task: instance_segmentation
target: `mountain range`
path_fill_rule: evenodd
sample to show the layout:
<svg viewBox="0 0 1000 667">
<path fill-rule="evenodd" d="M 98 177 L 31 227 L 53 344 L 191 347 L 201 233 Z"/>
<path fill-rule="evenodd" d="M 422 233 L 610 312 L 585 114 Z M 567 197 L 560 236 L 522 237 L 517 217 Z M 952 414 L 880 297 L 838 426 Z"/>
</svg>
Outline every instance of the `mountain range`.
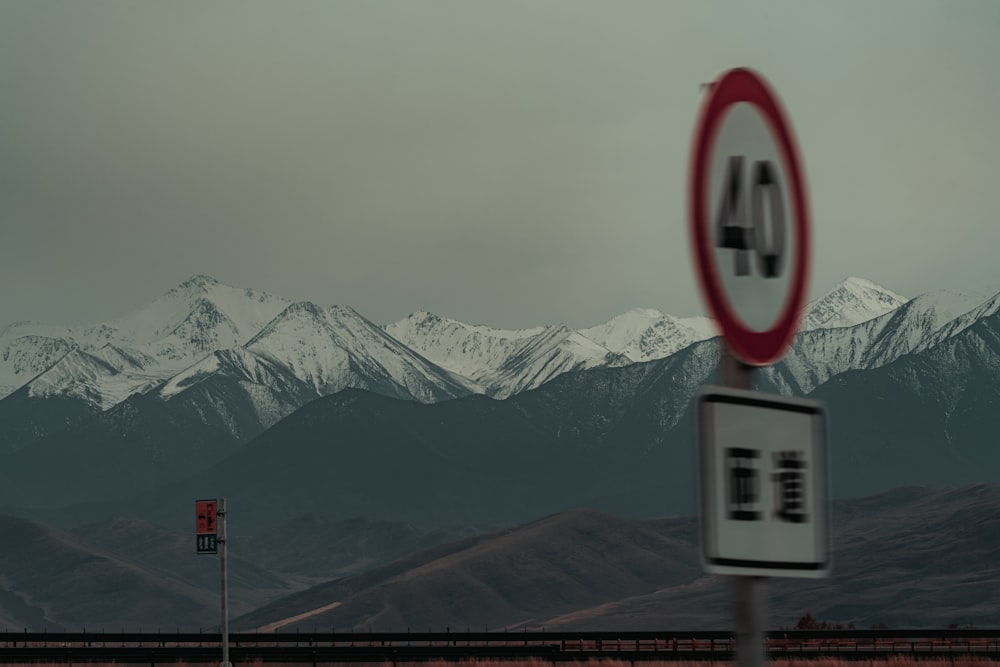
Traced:
<svg viewBox="0 0 1000 667">
<path fill-rule="evenodd" d="M 604 324 L 578 331 L 559 325 L 511 332 L 470 325 L 420 312 L 381 328 L 345 306 L 324 307 L 221 284 L 207 276 L 195 276 L 137 311 L 111 322 L 84 327 L 61 327 L 21 322 L 0 330 L 0 382 L 7 393 L 0 401 L 1 503 L 18 511 L 122 498 L 202 473 L 310 402 L 348 388 L 364 389 L 386 397 L 429 403 L 484 394 L 497 400 L 536 388 L 571 371 L 632 369 L 664 359 L 711 337 L 712 322 L 704 318 L 676 318 L 648 309 L 632 310 Z M 903 298 L 852 277 L 810 306 L 808 313 L 843 313 L 840 319 L 864 320 Z M 696 384 L 674 399 L 675 412 L 686 403 Z M 568 424 L 566 433 L 580 432 L 580 425 Z"/>
<path fill-rule="evenodd" d="M 700 576 L 694 544 L 695 451 L 692 400 L 703 385 L 718 381 L 720 345 L 710 321 L 637 308 L 587 330 L 554 325 L 512 332 L 461 323 L 422 311 L 381 327 L 346 306 L 323 307 L 229 286 L 199 275 L 120 320 L 83 328 L 16 323 L 0 330 L 0 520 L 12 546 L 0 567 L 0 622 L 34 627 L 96 621 L 198 626 L 212 622 L 212 576 L 190 549 L 191 500 L 226 496 L 234 547 L 234 610 L 242 627 L 455 625 L 586 628 L 717 627 L 728 604 L 719 579 Z M 1000 421 L 1000 290 L 938 291 L 906 299 L 865 279 L 849 278 L 808 306 L 793 345 L 780 362 L 753 373 L 758 390 L 818 398 L 829 412 L 829 477 L 835 502 L 835 577 L 803 586 L 775 582 L 773 623 L 791 623 L 806 610 L 832 620 L 913 624 L 1000 622 L 997 611 L 981 594 L 991 572 L 976 564 L 993 546 L 986 533 L 1000 479 L 1000 457 L 993 446 Z"/>
<path fill-rule="evenodd" d="M 377 518 L 411 521 L 424 527 L 507 525 L 581 505 L 637 517 L 693 510 L 692 400 L 701 386 L 715 380 L 720 345 L 704 318 L 676 318 L 646 309 L 632 310 L 602 325 L 578 331 L 559 326 L 504 332 L 420 312 L 381 328 L 348 307 L 298 303 L 196 276 L 134 314 L 110 323 L 82 328 L 59 328 L 25 324 L 10 325 L 0 333 L 6 376 L 25 381 L 0 401 L 0 504 L 15 514 L 64 522 L 107 519 L 121 514 L 179 525 L 187 520 L 175 498 L 228 495 L 264 526 L 310 510 L 338 520 L 360 513 Z M 822 398 L 830 409 L 832 489 L 840 497 L 871 493 L 899 485 L 990 481 L 994 458 L 987 443 L 995 429 L 997 293 L 990 290 L 930 293 L 909 300 L 860 278 L 849 278 L 805 309 L 803 327 L 783 361 L 755 373 L 761 390 Z M 101 356 L 105 365 L 80 362 Z"/>
<path fill-rule="evenodd" d="M 265 429 L 309 400 L 350 387 L 372 390 L 383 395 L 431 403 L 477 392 L 501 399 L 539 385 L 565 372 L 600 367 L 615 367 L 667 357 L 689 345 L 715 336 L 714 324 L 705 317 L 678 318 L 650 309 L 634 309 L 597 326 L 577 331 L 561 325 L 513 331 L 466 324 L 421 311 L 380 328 L 346 305 L 325 307 L 222 284 L 207 276 L 195 276 L 134 313 L 113 321 L 85 327 L 71 327 L 19 322 L 0 329 L 0 399 L 22 389 L 32 398 L 73 398 L 104 412 L 134 395 L 152 393 L 169 402 L 213 380 L 232 388 L 239 386 Z M 850 278 L 807 309 L 803 319 L 807 329 L 847 326 L 871 319 L 906 302 L 904 298 L 862 279 Z"/>
</svg>

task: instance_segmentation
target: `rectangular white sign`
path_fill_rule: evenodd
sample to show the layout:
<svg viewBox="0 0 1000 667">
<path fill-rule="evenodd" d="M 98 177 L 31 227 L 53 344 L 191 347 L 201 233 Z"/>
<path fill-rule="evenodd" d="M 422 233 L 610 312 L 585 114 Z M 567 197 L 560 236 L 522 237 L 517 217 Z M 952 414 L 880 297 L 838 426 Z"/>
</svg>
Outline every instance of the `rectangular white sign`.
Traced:
<svg viewBox="0 0 1000 667">
<path fill-rule="evenodd" d="M 825 414 L 819 402 L 722 387 L 706 387 L 698 399 L 701 476 L 701 516 L 703 569 L 716 574 L 803 577 L 827 577 L 830 568 L 825 436 Z"/>
</svg>

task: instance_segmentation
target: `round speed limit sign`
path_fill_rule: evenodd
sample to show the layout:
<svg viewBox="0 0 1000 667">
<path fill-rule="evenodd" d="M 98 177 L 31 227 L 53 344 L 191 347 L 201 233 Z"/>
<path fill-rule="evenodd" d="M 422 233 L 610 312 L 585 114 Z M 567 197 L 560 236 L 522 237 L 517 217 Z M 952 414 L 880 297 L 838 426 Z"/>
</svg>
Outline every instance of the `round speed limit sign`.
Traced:
<svg viewBox="0 0 1000 667">
<path fill-rule="evenodd" d="M 689 197 L 690 233 L 702 291 L 730 349 L 738 358 L 751 365 L 767 365 L 779 359 L 791 343 L 805 299 L 810 247 L 808 206 L 805 179 L 792 131 L 775 95 L 759 75 L 745 68 L 727 71 L 712 87 L 703 105 L 695 132 L 690 170 Z"/>
</svg>

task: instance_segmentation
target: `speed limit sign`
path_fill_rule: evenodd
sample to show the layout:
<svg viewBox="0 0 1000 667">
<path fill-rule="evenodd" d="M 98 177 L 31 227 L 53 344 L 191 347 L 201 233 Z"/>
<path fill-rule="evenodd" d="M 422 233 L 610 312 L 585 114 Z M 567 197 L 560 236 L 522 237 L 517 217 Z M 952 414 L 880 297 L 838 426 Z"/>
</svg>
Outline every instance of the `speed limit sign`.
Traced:
<svg viewBox="0 0 1000 667">
<path fill-rule="evenodd" d="M 757 366 L 771 364 L 782 356 L 795 334 L 805 298 L 810 249 L 810 227 L 805 177 L 790 125 L 775 94 L 757 73 L 743 68 L 727 71 L 712 87 L 703 104 L 695 133 L 689 175 L 689 215 L 690 233 L 701 289 L 731 351 L 746 363 Z"/>
</svg>

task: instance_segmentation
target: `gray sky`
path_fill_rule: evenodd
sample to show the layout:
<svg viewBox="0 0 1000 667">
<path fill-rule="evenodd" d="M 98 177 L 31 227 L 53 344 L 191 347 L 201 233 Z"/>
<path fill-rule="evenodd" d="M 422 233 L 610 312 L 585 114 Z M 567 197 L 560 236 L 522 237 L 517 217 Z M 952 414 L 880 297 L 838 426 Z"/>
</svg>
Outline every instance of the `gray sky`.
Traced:
<svg viewBox="0 0 1000 667">
<path fill-rule="evenodd" d="M 351 305 L 375 322 L 389 322 L 420 308 L 468 322 L 511 328 L 557 322 L 588 327 L 638 305 L 685 316 L 703 312 L 691 266 L 686 225 L 686 168 L 702 84 L 733 66 L 753 66 L 772 82 L 792 120 L 807 170 L 814 229 L 813 297 L 849 274 L 866 277 L 908 296 L 936 288 L 1000 284 L 1000 3 L 992 1 L 716 2 L 708 0 L 642 2 L 410 0 L 275 2 L 0 0 L 0 326 L 23 318 L 69 324 L 108 320 L 146 303 L 196 272 L 296 299 Z"/>
</svg>

